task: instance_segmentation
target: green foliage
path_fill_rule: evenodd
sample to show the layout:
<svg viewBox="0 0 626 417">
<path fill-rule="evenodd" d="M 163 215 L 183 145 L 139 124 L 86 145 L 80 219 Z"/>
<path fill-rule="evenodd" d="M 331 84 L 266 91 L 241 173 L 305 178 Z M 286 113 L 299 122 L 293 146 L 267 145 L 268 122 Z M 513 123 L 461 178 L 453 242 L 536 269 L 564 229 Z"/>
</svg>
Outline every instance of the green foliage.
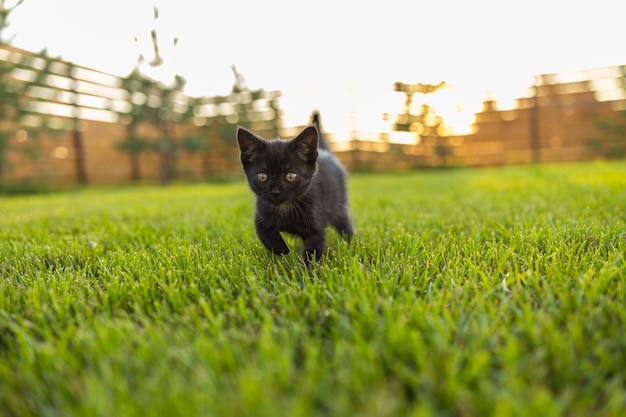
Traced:
<svg viewBox="0 0 626 417">
<path fill-rule="evenodd" d="M 596 120 L 596 126 L 603 131 L 609 134 L 613 135 L 626 137 L 626 126 L 622 123 L 616 121 L 610 120 Z M 626 119 L 626 112 L 620 112 L 620 115 Z"/>
<path fill-rule="evenodd" d="M 0 352 L 0 414 L 10 416 L 171 416 L 283 416 L 349 415 L 354 416 L 426 415 L 451 416 L 620 416 L 626 407 L 626 162 L 615 162 L 375 175 L 353 175 L 349 184 L 357 234 L 350 244 L 329 231 L 329 249 L 323 261 L 307 270 L 297 252 L 299 241 L 288 239 L 295 252 L 281 258 L 267 253 L 256 238 L 252 221 L 253 198 L 241 176 L 239 183 L 180 185 L 163 188 L 88 189 L 77 192 L 0 200 Z"/>
<path fill-rule="evenodd" d="M 128 94 L 129 111 L 120 112 L 120 116 L 127 126 L 127 137 L 118 143 L 117 149 L 131 154 L 131 179 L 138 180 L 142 177 L 138 155 L 148 150 L 155 150 L 161 154 L 161 181 L 166 184 L 171 178 L 175 163 L 173 158 L 176 145 L 176 141 L 171 135 L 172 127 L 177 123 L 187 121 L 192 115 L 191 110 L 187 103 L 189 99 L 182 94 L 185 83 L 185 79 L 177 75 L 170 87 L 145 75 L 137 68 L 127 77 L 122 79 L 121 86 Z M 136 130 L 141 125 L 152 125 L 156 131 L 160 131 L 160 137 L 152 140 L 136 136 Z"/>
<path fill-rule="evenodd" d="M 45 184 L 40 182 L 24 181 L 6 181 L 0 180 L 0 199 L 2 196 L 15 195 L 22 195 L 37 194 L 48 193 L 52 191 L 50 187 Z"/>
<path fill-rule="evenodd" d="M 13 0 L 15 1 L 0 0 L 0 44 L 5 41 L 3 36 L 4 32 L 9 25 L 9 17 L 14 10 L 22 4 L 24 0 Z"/>
<path fill-rule="evenodd" d="M 206 138 L 199 136 L 191 136 L 187 135 L 182 138 L 180 145 L 182 149 L 191 154 L 193 154 L 207 149 L 208 145 Z"/>
<path fill-rule="evenodd" d="M 35 159 L 40 153 L 36 141 L 41 132 L 54 133 L 48 126 L 49 118 L 38 113 L 38 104 L 42 101 L 37 97 L 36 89 L 45 86 L 52 60 L 44 50 L 35 55 L 21 55 L 16 63 L 0 61 L 0 125 L 4 125 L 0 132 L 0 178 L 9 166 L 8 156 L 9 152 L 19 152 Z M 17 130 L 27 130 L 28 141 L 21 146 L 15 146 L 14 139 Z M 15 78 L 15 73 L 23 70 L 30 75 L 28 81 L 19 80 Z M 39 122 L 25 126 L 25 120 L 30 117 Z"/>
<path fill-rule="evenodd" d="M 133 153 L 139 153 L 153 148 L 154 146 L 151 140 L 147 138 L 141 137 L 134 137 L 129 137 L 117 143 L 117 149 L 121 151 Z"/>
<path fill-rule="evenodd" d="M 619 118 L 612 119 L 598 118 L 594 120 L 595 126 L 601 136 L 588 139 L 586 144 L 590 149 L 599 154 L 614 158 L 620 158 L 626 156 L 626 111 L 623 110 L 618 112 Z M 623 75 L 618 80 L 618 85 L 626 92 L 626 65 L 620 68 Z"/>
<path fill-rule="evenodd" d="M 621 111 L 620 115 L 623 121 L 616 120 L 600 119 L 595 120 L 595 125 L 603 134 L 603 140 L 597 138 L 588 142 L 588 146 L 597 151 L 607 156 L 617 158 L 626 156 L 626 111 Z"/>
</svg>

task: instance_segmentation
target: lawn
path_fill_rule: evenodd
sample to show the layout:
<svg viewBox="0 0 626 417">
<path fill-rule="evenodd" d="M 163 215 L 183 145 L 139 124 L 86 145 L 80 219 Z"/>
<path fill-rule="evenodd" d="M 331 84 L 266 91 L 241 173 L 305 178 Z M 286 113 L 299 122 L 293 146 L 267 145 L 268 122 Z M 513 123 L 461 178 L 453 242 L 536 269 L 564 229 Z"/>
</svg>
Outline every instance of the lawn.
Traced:
<svg viewBox="0 0 626 417">
<path fill-rule="evenodd" d="M 626 161 L 386 174 L 354 174 L 350 180 L 350 196 L 357 234 L 350 244 L 328 230 L 329 248 L 321 263 L 306 269 L 300 258 L 298 239 L 287 239 L 293 253 L 283 257 L 268 254 L 255 236 L 252 220 L 253 198 L 242 177 L 231 183 L 95 189 L 24 197 L 0 198 L 0 416 L 430 416 L 617 416 L 626 414 Z"/>
</svg>

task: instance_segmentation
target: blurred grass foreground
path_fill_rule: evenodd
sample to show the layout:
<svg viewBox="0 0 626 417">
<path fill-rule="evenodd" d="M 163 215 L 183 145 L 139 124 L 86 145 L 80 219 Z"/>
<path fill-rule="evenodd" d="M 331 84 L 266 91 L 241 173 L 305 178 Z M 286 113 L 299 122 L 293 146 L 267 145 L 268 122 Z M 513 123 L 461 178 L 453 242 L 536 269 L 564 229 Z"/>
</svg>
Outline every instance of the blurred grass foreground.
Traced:
<svg viewBox="0 0 626 417">
<path fill-rule="evenodd" d="M 118 77 L 48 56 L 44 53 L 34 53 L 0 44 L 0 87 L 3 91 L 0 101 L 0 173 L 5 183 L 38 184 L 109 184 L 142 181 L 167 183 L 176 179 L 195 180 L 238 173 L 237 151 L 233 141 L 235 125 L 242 125 L 268 137 L 288 136 L 301 126 L 283 126 L 279 102 L 280 92 L 248 89 L 235 69 L 236 80 L 230 95 L 217 97 L 189 97 L 183 93 L 184 79 L 177 77 L 169 84 L 152 80 L 136 70 L 126 77 Z M 515 109 L 501 111 L 493 100 L 487 99 L 475 117 L 471 132 L 463 135 L 451 135 L 433 107 L 425 104 L 415 110 L 413 103 L 414 94 L 436 93 L 438 86 L 396 83 L 394 89 L 406 95 L 404 113 L 388 116 L 393 131 L 379 133 L 376 137 L 360 138 L 358 131 L 350 138 L 331 138 L 336 152 L 350 171 L 405 170 L 420 167 L 458 166 L 483 166 L 543 161 L 551 162 L 623 157 L 626 153 L 626 129 L 623 116 L 626 100 L 624 89 L 624 66 L 582 71 L 575 81 L 555 74 L 537 76 L 529 96 L 518 98 Z M 407 134 L 409 139 L 399 143 L 394 141 L 394 131 Z"/>
<path fill-rule="evenodd" d="M 173 185 L 169 187 L 105 188 L 1 200 L 0 235 L 0 415 L 7 416 L 344 416 L 623 416 L 626 405 L 626 162 L 615 161 L 395 174 L 353 174 L 350 184 L 357 234 L 350 244 L 329 232 L 329 250 L 321 263 L 307 270 L 296 252 L 280 258 L 267 253 L 253 234 L 251 194 L 244 183 Z"/>
</svg>

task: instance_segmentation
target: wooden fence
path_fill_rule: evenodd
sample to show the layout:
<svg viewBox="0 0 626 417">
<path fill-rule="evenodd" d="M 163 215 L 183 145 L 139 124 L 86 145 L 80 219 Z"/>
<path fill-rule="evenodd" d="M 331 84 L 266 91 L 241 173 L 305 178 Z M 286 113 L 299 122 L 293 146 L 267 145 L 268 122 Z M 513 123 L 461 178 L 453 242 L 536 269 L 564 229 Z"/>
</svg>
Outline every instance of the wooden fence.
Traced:
<svg viewBox="0 0 626 417">
<path fill-rule="evenodd" d="M 0 131 L 11 132 L 4 157 L 7 168 L 3 174 L 7 181 L 59 183 L 121 183 L 133 178 L 133 161 L 140 164 L 140 178 L 147 181 L 162 179 L 164 168 L 171 168 L 170 178 L 196 179 L 217 175 L 226 175 L 237 170 L 237 156 L 234 148 L 234 126 L 243 125 L 269 136 L 278 135 L 281 113 L 278 105 L 279 92 L 240 89 L 235 85 L 230 96 L 190 97 L 183 94 L 181 86 L 161 84 L 135 73 L 120 77 L 8 46 L 0 44 L 0 62 L 13 67 L 2 82 L 13 88 L 22 88 L 17 110 L 0 121 Z M 146 142 L 142 148 L 133 148 L 139 141 L 129 142 L 129 134 Z"/>
<path fill-rule="evenodd" d="M 277 92 L 241 90 L 235 87 L 229 96 L 195 98 L 186 96 L 174 88 L 153 83 L 150 88 L 142 87 L 143 78 L 121 77 L 0 44 L 0 63 L 13 67 L 2 82 L 7 85 L 26 85 L 19 101 L 20 113 L 0 120 L 0 131 L 11 132 L 3 157 L 7 168 L 2 173 L 6 181 L 59 183 L 124 183 L 134 177 L 133 164 L 139 164 L 143 181 L 155 181 L 163 177 L 164 160 L 174 161 L 172 177 L 184 179 L 197 179 L 240 172 L 234 135 L 234 124 L 243 124 L 267 136 L 274 136 L 294 130 L 282 126 Z M 352 170 L 400 170 L 426 166 L 479 166 L 540 161 L 570 161 L 625 154 L 624 138 L 606 136 L 597 130 L 595 120 L 622 120 L 619 111 L 626 108 L 626 98 L 620 84 L 624 67 L 612 67 L 582 72 L 578 80 L 565 80 L 557 74 L 538 76 L 533 96 L 518 98 L 515 110 L 500 111 L 494 101 L 484 101 L 482 111 L 476 114 L 472 134 L 437 139 L 415 135 L 414 144 L 388 143 L 387 134 L 382 133 L 379 140 L 351 140 L 332 144 L 341 160 Z M 130 135 L 152 140 L 154 145 L 132 152 L 122 146 Z M 137 119 L 138 108 L 152 110 L 158 114 L 157 120 Z M 169 138 L 166 155 L 160 147 L 163 136 Z M 185 139 L 197 138 L 196 146 L 185 147 Z"/>
<path fill-rule="evenodd" d="M 626 157 L 626 135 L 610 134 L 598 130 L 597 121 L 612 121 L 623 124 L 626 133 L 626 119 L 623 113 L 626 108 L 626 91 L 623 84 L 626 67 L 608 67 L 578 72 L 568 80 L 565 75 L 555 74 L 537 75 L 533 96 L 516 99 L 515 109 L 501 111 L 493 100 L 486 100 L 481 111 L 476 113 L 471 134 L 436 139 L 415 135 L 415 143 L 407 145 L 387 143 L 383 140 L 376 142 L 353 141 L 343 145 L 340 154 L 352 170 L 394 170 L 428 166 L 479 166 L 541 162 L 561 162 L 585 160 L 601 157 Z"/>
</svg>

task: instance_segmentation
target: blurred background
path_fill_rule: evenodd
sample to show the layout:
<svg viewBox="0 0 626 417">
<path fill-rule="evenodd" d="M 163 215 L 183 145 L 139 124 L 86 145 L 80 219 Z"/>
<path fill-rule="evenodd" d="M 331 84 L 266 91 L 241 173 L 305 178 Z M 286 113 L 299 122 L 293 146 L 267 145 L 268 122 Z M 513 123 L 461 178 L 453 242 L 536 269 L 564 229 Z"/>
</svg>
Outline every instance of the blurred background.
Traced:
<svg viewBox="0 0 626 417">
<path fill-rule="evenodd" d="M 186 181 L 240 174 L 234 130 L 240 124 L 266 137 L 289 137 L 309 123 L 313 110 L 320 110 L 323 128 L 340 158 L 350 170 L 397 170 L 424 167 L 484 166 L 514 163 L 549 162 L 624 157 L 626 153 L 626 57 L 621 44 L 622 18 L 619 0 L 502 2 L 489 0 L 428 2 L 390 0 L 383 3 L 318 0 L 315 4 L 286 0 L 213 2 L 179 1 L 65 0 L 0 0 L 0 175 L 4 190 L 50 185 Z"/>
</svg>

